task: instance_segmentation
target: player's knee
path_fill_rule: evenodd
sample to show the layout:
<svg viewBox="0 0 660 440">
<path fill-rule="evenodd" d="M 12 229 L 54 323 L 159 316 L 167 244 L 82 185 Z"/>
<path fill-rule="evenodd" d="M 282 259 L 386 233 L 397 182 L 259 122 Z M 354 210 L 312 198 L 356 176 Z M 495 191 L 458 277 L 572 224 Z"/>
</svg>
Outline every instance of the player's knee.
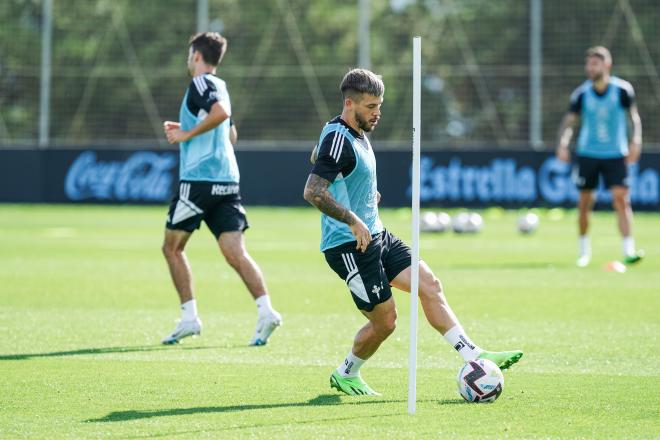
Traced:
<svg viewBox="0 0 660 440">
<path fill-rule="evenodd" d="M 431 292 L 436 293 L 442 293 L 443 288 L 441 283 L 439 279 L 437 277 L 433 276 L 428 285 L 428 288 Z"/>
<path fill-rule="evenodd" d="M 435 298 L 442 295 L 443 289 L 442 285 L 439 279 L 433 275 L 428 278 L 423 280 L 420 290 L 420 296 L 427 298 Z"/>
<path fill-rule="evenodd" d="M 591 205 L 592 207 L 591 201 L 581 199 L 578 203 L 578 209 L 582 212 L 586 212 L 591 210 Z"/>
<path fill-rule="evenodd" d="M 384 324 L 383 331 L 384 336 L 388 337 L 389 336 L 395 331 L 397 323 L 396 320 L 396 316 L 394 316 L 394 317 L 390 319 Z"/>
<path fill-rule="evenodd" d="M 239 267 L 240 267 L 240 261 L 241 261 L 240 257 L 233 253 L 224 253 L 224 256 L 226 261 L 229 265 L 235 269 Z"/>
<path fill-rule="evenodd" d="M 166 259 L 170 259 L 174 258 L 182 252 L 182 249 L 179 249 L 179 247 L 172 243 L 171 243 L 166 242 L 162 244 L 161 250 Z"/>
<path fill-rule="evenodd" d="M 223 254 L 227 262 L 232 268 L 237 269 L 240 267 L 243 261 L 246 257 L 245 252 L 242 248 L 238 247 L 231 247 L 226 249 L 222 249 Z"/>
<path fill-rule="evenodd" d="M 593 204 L 593 197 L 590 193 L 589 195 L 581 195 L 578 201 L 578 208 L 583 211 L 588 210 L 590 210 Z"/>
<path fill-rule="evenodd" d="M 616 209 L 623 209 L 627 207 L 628 203 L 628 199 L 625 193 L 617 193 L 613 195 L 612 200 L 613 207 Z"/>
<path fill-rule="evenodd" d="M 377 330 L 380 335 L 384 339 L 391 335 L 395 331 L 397 323 L 397 315 L 396 311 L 392 311 L 394 312 L 387 314 L 384 319 L 380 321 L 377 327 Z"/>
<path fill-rule="evenodd" d="M 395 316 L 390 320 L 388 320 L 385 326 L 385 332 L 388 336 L 392 334 L 395 330 L 397 325 L 396 316 Z"/>
</svg>

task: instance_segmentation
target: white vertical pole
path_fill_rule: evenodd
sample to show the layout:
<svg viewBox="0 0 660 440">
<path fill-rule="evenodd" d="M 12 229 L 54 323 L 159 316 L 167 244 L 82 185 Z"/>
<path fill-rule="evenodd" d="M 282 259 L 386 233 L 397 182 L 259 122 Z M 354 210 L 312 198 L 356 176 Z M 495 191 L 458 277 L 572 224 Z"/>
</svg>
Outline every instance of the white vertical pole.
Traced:
<svg viewBox="0 0 660 440">
<path fill-rule="evenodd" d="M 529 128 L 529 138 L 532 148 L 537 150 L 543 148 L 542 133 L 542 0 L 530 0 L 530 99 Z"/>
<path fill-rule="evenodd" d="M 209 9 L 208 0 L 197 0 L 197 32 L 209 32 Z"/>
<path fill-rule="evenodd" d="M 358 23 L 358 66 L 367 69 L 371 70 L 370 47 L 370 6 L 369 4 L 370 0 L 359 0 Z"/>
<path fill-rule="evenodd" d="M 413 415 L 416 411 L 416 383 L 417 349 L 418 307 L 419 272 L 419 229 L 420 207 L 420 157 L 421 113 L 421 37 L 413 37 L 413 150 L 412 173 L 412 238 L 410 312 L 410 337 L 409 360 L 408 397 L 408 413 Z"/>
<path fill-rule="evenodd" d="M 40 93 L 38 139 L 38 144 L 40 148 L 45 148 L 48 146 L 50 137 L 49 129 L 50 125 L 50 108 L 52 57 L 52 32 L 53 10 L 53 0 L 43 0 L 43 8 L 41 36 L 41 61 L 40 84 Z"/>
</svg>

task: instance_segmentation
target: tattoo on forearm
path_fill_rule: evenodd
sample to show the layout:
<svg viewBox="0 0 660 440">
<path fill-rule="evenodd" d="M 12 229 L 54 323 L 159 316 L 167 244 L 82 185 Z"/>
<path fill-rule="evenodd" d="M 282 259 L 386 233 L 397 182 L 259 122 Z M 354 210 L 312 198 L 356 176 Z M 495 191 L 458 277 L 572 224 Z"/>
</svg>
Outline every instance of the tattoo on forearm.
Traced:
<svg viewBox="0 0 660 440">
<path fill-rule="evenodd" d="M 337 220 L 350 225 L 355 224 L 355 217 L 353 213 L 338 203 L 327 189 L 330 184 L 328 180 L 324 179 L 319 176 L 314 174 L 310 174 L 305 187 L 305 198 L 308 202 L 316 207 L 325 214 Z"/>
<path fill-rule="evenodd" d="M 560 125 L 559 136 L 559 145 L 567 147 L 572 137 L 575 123 L 577 118 L 571 115 L 572 114 L 567 114 L 562 120 Z"/>
</svg>

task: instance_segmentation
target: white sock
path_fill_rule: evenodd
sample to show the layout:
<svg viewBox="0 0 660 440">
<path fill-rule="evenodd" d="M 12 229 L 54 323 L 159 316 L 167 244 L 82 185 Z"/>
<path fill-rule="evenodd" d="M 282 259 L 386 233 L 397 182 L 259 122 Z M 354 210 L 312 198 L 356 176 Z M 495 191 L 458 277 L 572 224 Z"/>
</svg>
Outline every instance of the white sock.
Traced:
<svg viewBox="0 0 660 440">
<path fill-rule="evenodd" d="M 591 256 L 591 249 L 590 240 L 588 236 L 586 235 L 581 235 L 579 238 L 579 255 L 582 256 Z"/>
<path fill-rule="evenodd" d="M 633 256 L 635 253 L 635 247 L 634 238 L 631 236 L 627 236 L 622 238 L 622 250 L 624 257 L 627 256 Z"/>
<path fill-rule="evenodd" d="M 458 324 L 449 330 L 443 335 L 446 341 L 456 349 L 466 362 L 477 359 L 483 350 L 475 344 L 471 340 L 461 326 Z"/>
<path fill-rule="evenodd" d="M 181 309 L 182 313 L 181 317 L 182 321 L 191 321 L 196 319 L 198 315 L 197 314 L 197 306 L 196 301 L 197 300 L 193 299 L 181 304 Z"/>
<path fill-rule="evenodd" d="M 355 377 L 359 375 L 359 370 L 362 365 L 366 360 L 361 359 L 354 355 L 351 350 L 343 362 L 336 370 L 341 376 L 346 377 Z"/>
<path fill-rule="evenodd" d="M 257 297 L 255 301 L 258 311 L 258 315 L 261 316 L 271 313 L 274 311 L 272 307 L 269 295 L 267 294 Z"/>
</svg>

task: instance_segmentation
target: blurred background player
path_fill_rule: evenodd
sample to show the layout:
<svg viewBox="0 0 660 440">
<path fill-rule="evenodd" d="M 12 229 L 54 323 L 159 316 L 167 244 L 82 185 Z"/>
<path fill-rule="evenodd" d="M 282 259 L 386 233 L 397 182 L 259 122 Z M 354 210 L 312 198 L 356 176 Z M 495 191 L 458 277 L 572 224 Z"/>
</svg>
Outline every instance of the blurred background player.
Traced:
<svg viewBox="0 0 660 440">
<path fill-rule="evenodd" d="M 343 110 L 341 115 L 328 122 L 322 131 L 318 145 L 312 155 L 313 168 L 304 189 L 304 198 L 322 212 L 322 229 L 321 248 L 328 264 L 349 287 L 355 304 L 369 322 L 357 332 L 351 351 L 330 377 L 331 386 L 349 395 L 378 395 L 361 378 L 359 371 L 363 363 L 373 355 L 381 344 L 395 329 L 397 313 L 390 286 L 409 292 L 411 281 L 411 253 L 409 247 L 383 227 L 378 212 L 379 194 L 377 190 L 376 163 L 374 153 L 366 134 L 375 128 L 380 118 L 384 91 L 384 85 L 380 77 L 368 70 L 355 69 L 348 72 L 342 80 Z M 424 262 L 420 262 L 420 283 L 419 296 L 428 322 L 468 361 L 481 357 L 492 360 L 503 370 L 517 362 L 523 355 L 522 351 L 500 352 L 486 352 L 472 342 L 447 303 L 440 282 Z"/>
<path fill-rule="evenodd" d="M 576 162 L 574 170 L 574 178 L 579 191 L 579 254 L 577 265 L 582 268 L 589 264 L 591 257 L 591 247 L 588 235 L 589 219 L 594 203 L 594 192 L 602 175 L 606 188 L 611 191 L 612 203 L 617 215 L 619 229 L 622 236 L 623 263 L 630 264 L 638 262 L 643 257 L 643 251 L 636 251 L 632 230 L 632 210 L 630 201 L 628 165 L 638 161 L 641 153 L 642 131 L 641 120 L 634 100 L 635 96 L 633 86 L 626 81 L 611 75 L 612 59 L 610 51 L 601 45 L 587 50 L 585 69 L 588 79 L 572 93 L 568 112 L 561 123 L 557 156 L 563 162 L 570 162 L 569 144 L 576 124 L 580 122 L 580 130 L 577 141 Z M 632 123 L 632 136 L 628 137 L 628 116 Z"/>
<path fill-rule="evenodd" d="M 180 111 L 180 122 L 164 122 L 164 128 L 169 143 L 180 143 L 180 174 L 179 193 L 172 199 L 167 220 L 163 250 L 172 278 L 180 299 L 182 312 L 181 319 L 174 331 L 163 339 L 163 344 L 173 344 L 188 336 L 200 334 L 202 326 L 193 292 L 192 273 L 184 248 L 193 231 L 199 228 L 203 220 L 217 239 L 220 249 L 226 260 L 237 272 L 254 298 L 258 309 L 257 327 L 249 345 L 264 345 L 273 331 L 282 323 L 281 315 L 273 309 L 263 276 L 257 264 L 246 251 L 243 234 L 248 227 L 245 211 L 240 202 L 239 183 L 239 172 L 232 145 L 236 141 L 237 133 L 230 120 L 231 106 L 225 82 L 214 75 L 226 49 L 228 41 L 219 34 L 208 32 L 194 35 L 190 40 L 188 60 L 188 68 L 192 80 L 184 97 Z"/>
</svg>

